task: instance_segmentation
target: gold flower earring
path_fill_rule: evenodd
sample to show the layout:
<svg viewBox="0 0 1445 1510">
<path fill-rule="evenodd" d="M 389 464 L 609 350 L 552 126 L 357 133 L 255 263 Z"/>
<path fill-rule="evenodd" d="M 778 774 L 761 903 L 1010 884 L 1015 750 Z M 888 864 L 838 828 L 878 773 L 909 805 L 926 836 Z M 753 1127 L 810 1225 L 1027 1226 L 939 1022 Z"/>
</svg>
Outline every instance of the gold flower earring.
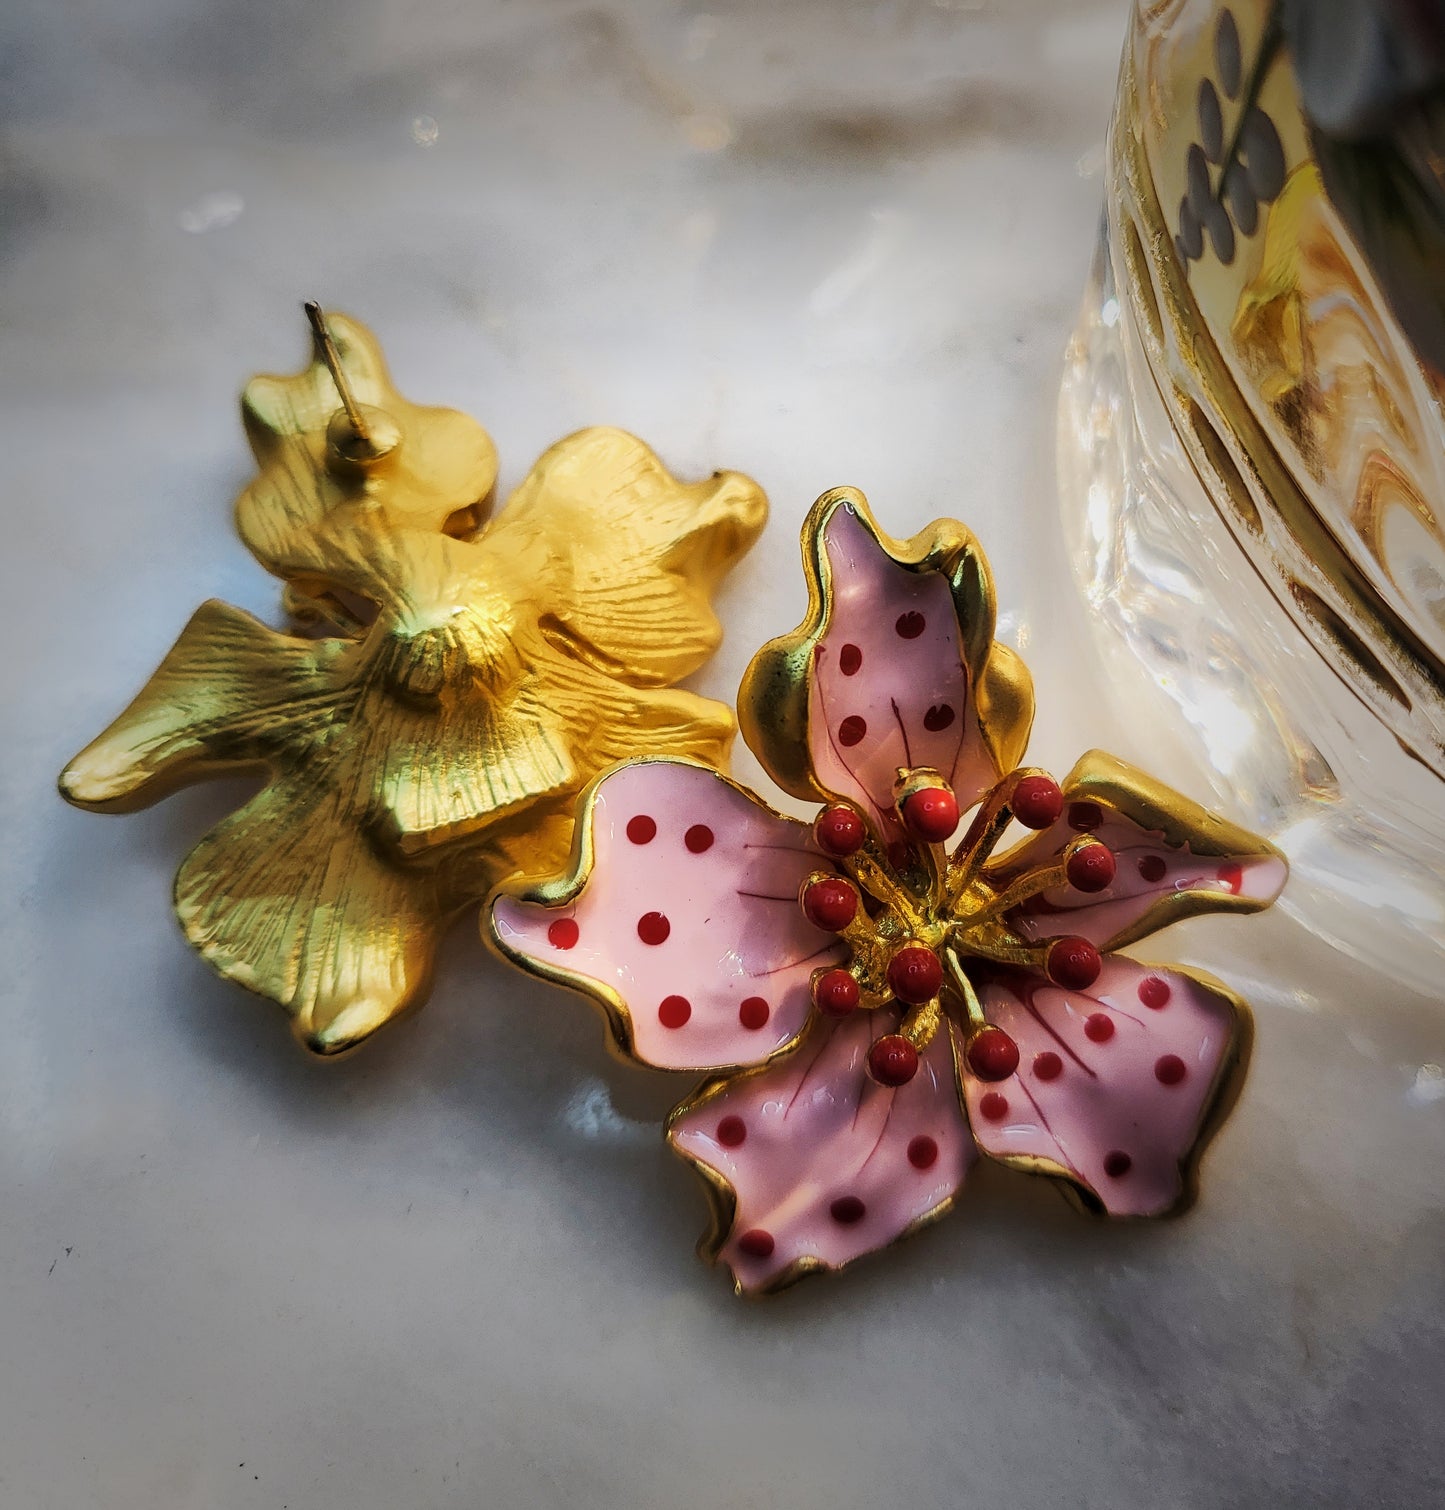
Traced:
<svg viewBox="0 0 1445 1510">
<path fill-rule="evenodd" d="M 755 483 L 732 471 L 681 484 L 644 443 L 616 429 L 585 429 L 548 449 L 498 516 L 490 515 L 498 456 L 488 432 L 464 413 L 410 404 L 392 386 L 377 342 L 360 323 L 307 306 L 315 341 L 311 363 L 296 377 L 255 377 L 243 393 L 243 417 L 260 472 L 236 502 L 238 533 L 261 565 L 282 579 L 293 629 L 281 632 L 223 601 L 203 603 L 139 696 L 59 777 L 65 799 L 93 811 L 135 811 L 189 783 L 248 769 L 266 773 L 266 787 L 199 841 L 176 875 L 174 908 L 189 940 L 219 974 L 281 1004 L 303 1044 L 323 1056 L 344 1052 L 426 997 L 438 937 L 452 918 L 504 880 L 558 870 L 569 852 L 576 794 L 610 763 L 640 754 L 685 756 L 725 767 L 736 723 L 726 706 L 670 685 L 704 663 L 721 638 L 709 594 L 763 528 L 767 501 Z"/>
</svg>

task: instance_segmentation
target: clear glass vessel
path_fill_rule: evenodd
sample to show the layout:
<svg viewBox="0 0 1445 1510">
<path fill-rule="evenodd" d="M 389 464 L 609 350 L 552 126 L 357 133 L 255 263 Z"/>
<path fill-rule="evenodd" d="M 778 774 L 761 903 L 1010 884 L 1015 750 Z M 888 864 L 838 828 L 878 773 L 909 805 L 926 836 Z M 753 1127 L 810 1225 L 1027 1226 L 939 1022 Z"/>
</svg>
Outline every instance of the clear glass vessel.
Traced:
<svg viewBox="0 0 1445 1510">
<path fill-rule="evenodd" d="M 1342 201 L 1338 175 L 1320 168 L 1330 146 L 1305 114 L 1280 6 L 1188 0 L 1137 9 L 1126 49 L 1111 140 L 1101 243 L 1080 324 L 1070 346 L 1060 406 L 1059 473 L 1071 550 L 1117 680 L 1134 701 L 1143 682 L 1162 711 L 1145 736 L 1161 744 L 1160 759 L 1193 761 L 1198 777 L 1288 853 L 1294 870 L 1284 903 L 1317 932 L 1403 981 L 1438 990 L 1445 956 L 1445 454 L 1441 377 L 1401 319 L 1400 282 L 1351 231 L 1358 207 Z"/>
</svg>

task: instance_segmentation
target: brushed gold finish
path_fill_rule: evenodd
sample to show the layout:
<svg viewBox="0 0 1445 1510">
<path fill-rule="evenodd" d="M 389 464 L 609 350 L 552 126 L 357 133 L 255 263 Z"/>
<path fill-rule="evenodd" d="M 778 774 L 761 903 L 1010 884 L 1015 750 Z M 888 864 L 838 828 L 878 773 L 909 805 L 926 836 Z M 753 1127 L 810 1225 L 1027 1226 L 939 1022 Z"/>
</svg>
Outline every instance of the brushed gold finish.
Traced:
<svg viewBox="0 0 1445 1510">
<path fill-rule="evenodd" d="M 323 1056 L 348 1050 L 425 997 L 438 938 L 453 917 L 505 879 L 554 873 L 571 848 L 574 798 L 603 767 L 638 754 L 685 756 L 724 767 L 736 726 L 726 706 L 669 685 L 701 666 L 722 637 L 709 600 L 714 584 L 761 532 L 767 501 L 753 481 L 728 471 L 696 484 L 676 481 L 644 443 L 616 429 L 585 429 L 547 450 L 498 516 L 488 518 L 498 462 L 490 436 L 468 415 L 412 405 L 393 389 L 376 340 L 357 322 L 315 311 L 316 354 L 299 376 L 254 378 L 242 410 L 260 473 L 237 500 L 237 528 L 258 562 L 285 581 L 284 602 L 306 633 L 280 631 L 221 601 L 203 604 L 140 695 L 60 776 L 61 795 L 82 808 L 123 812 L 150 805 L 181 785 L 240 770 L 265 775 L 263 790 L 203 838 L 176 875 L 175 909 L 189 940 L 220 974 L 283 1005 L 301 1042 Z"/>
</svg>

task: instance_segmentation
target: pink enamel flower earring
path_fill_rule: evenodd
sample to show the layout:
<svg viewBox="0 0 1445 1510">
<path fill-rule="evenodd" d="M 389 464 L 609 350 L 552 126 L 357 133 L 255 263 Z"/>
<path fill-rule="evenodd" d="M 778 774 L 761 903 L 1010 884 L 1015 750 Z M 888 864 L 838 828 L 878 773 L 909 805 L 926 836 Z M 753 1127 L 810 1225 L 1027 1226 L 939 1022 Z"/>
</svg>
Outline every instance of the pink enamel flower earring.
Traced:
<svg viewBox="0 0 1445 1510">
<path fill-rule="evenodd" d="M 939 521 L 904 543 L 881 534 L 859 492 L 839 488 L 819 499 L 802 530 L 811 609 L 800 629 L 763 647 L 750 666 L 738 698 L 742 733 L 769 774 L 789 795 L 823 804 L 811 826 L 782 815 L 716 770 L 681 759 L 638 760 L 613 768 L 584 792 L 571 871 L 555 880 L 503 892 L 489 910 L 491 942 L 510 960 L 599 1002 L 622 1054 L 647 1065 L 709 1076 L 669 1117 L 669 1144 L 702 1175 L 714 1212 L 701 1252 L 728 1265 L 740 1294 L 774 1291 L 811 1272 L 837 1269 L 947 1213 L 979 1156 L 1055 1180 L 1087 1210 L 1117 1216 L 1166 1216 L 1190 1204 L 1200 1155 L 1235 1099 L 1250 1053 L 1249 1008 L 1219 982 L 1191 969 L 1144 966 L 1118 951 L 1186 915 L 1268 907 L 1287 877 L 1278 851 L 1112 757 L 1089 752 L 1062 783 L 1020 763 L 1034 712 L 1031 678 L 1014 653 L 995 641 L 992 577 L 973 535 L 954 521 Z"/>
</svg>

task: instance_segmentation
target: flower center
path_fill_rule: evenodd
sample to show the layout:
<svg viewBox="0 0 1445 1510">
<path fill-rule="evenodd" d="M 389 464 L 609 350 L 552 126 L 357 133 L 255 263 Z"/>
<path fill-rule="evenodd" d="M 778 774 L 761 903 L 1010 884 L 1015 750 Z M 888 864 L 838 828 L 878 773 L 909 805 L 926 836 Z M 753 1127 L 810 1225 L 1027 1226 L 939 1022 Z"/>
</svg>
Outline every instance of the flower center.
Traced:
<svg viewBox="0 0 1445 1510">
<path fill-rule="evenodd" d="M 1016 852 L 994 855 L 1012 820 L 1034 830 L 1052 829 L 1062 818 L 1065 803 L 1057 782 L 1039 770 L 1018 769 L 1002 780 L 980 803 L 952 854 L 945 847 L 960 825 L 957 797 L 938 770 L 899 769 L 893 792 L 895 814 L 905 837 L 886 841 L 853 805 L 838 802 L 822 810 L 814 824 L 816 840 L 838 869 L 812 873 L 799 892 L 802 909 L 814 925 L 842 936 L 852 950 L 847 965 L 820 968 L 813 977 L 813 999 L 819 1012 L 835 1017 L 888 1006 L 903 1010 L 901 1023 L 875 1040 L 868 1056 L 869 1073 L 882 1085 L 897 1086 L 908 1082 L 946 1014 L 963 1034 L 968 1068 L 983 1081 L 1004 1080 L 1018 1068 L 1018 1048 L 1007 1032 L 987 1021 L 977 987 L 992 974 L 1019 968 L 1036 970 L 1064 989 L 1083 990 L 1093 983 L 1103 965 L 1097 948 L 1073 934 L 1041 940 L 1023 938 L 1012 922 L 1020 906 L 1061 885 L 1086 893 L 1104 891 L 1115 877 L 1115 856 L 1092 832 L 1073 832 L 1059 850 L 1035 864 Z"/>
</svg>

